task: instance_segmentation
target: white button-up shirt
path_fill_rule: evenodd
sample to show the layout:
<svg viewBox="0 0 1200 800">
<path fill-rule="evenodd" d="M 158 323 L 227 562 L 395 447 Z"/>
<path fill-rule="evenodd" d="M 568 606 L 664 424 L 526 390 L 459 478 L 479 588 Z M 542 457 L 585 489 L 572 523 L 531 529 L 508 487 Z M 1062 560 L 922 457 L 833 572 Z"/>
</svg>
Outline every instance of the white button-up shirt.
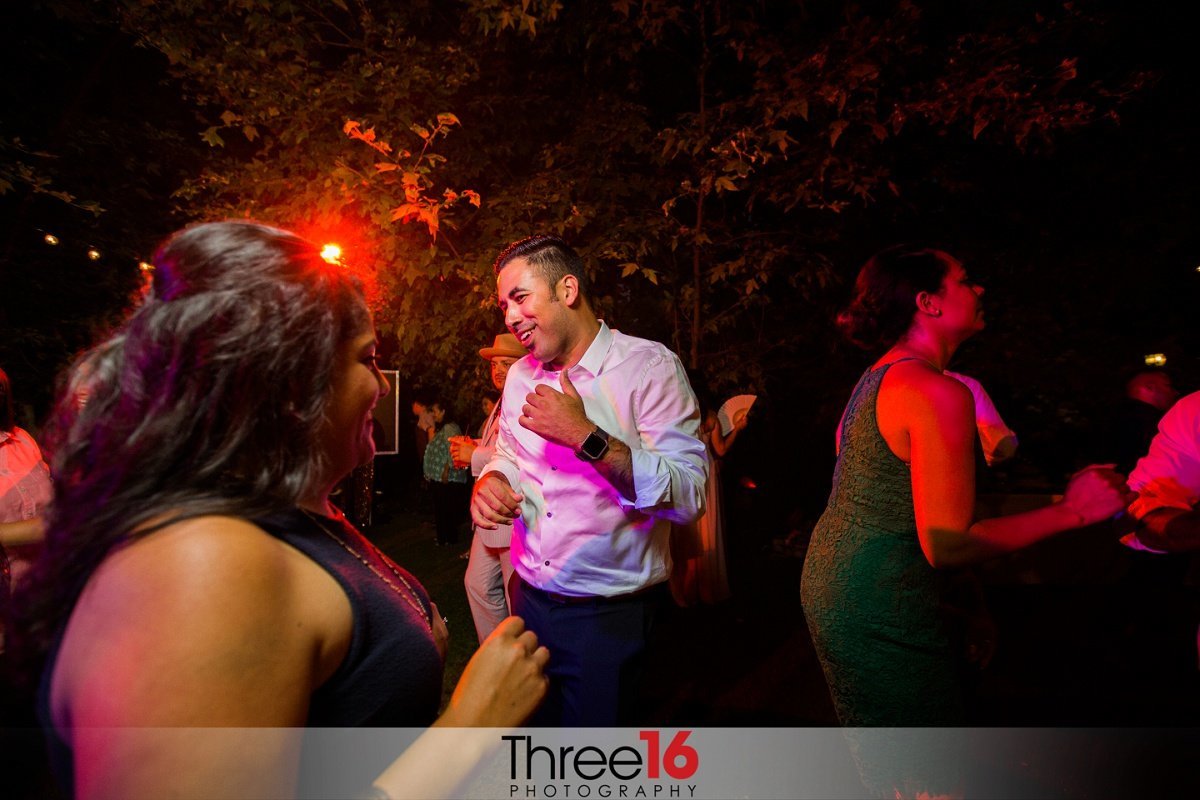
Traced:
<svg viewBox="0 0 1200 800">
<path fill-rule="evenodd" d="M 511 367 L 505 384 L 496 453 L 483 472 L 499 471 L 524 498 L 520 516 L 514 521 L 511 554 L 515 571 L 528 583 L 543 590 L 574 596 L 611 596 L 635 591 L 666 580 L 670 571 L 669 542 L 671 523 L 691 522 L 703 512 L 708 466 L 705 446 L 698 437 L 700 418 L 696 400 L 678 357 L 662 344 L 613 332 L 602 322 L 598 334 L 578 363 L 568 373 L 583 402 L 588 419 L 631 449 L 635 499 L 625 499 L 591 463 L 577 458 L 574 448 L 549 442 L 518 424 L 525 398 L 541 383 L 561 392 L 560 375 L 527 355 Z"/>
<path fill-rule="evenodd" d="M 1138 498 L 1130 505 L 1129 512 L 1139 520 L 1159 508 L 1193 509 L 1200 498 L 1200 391 L 1188 395 L 1176 402 L 1160 420 L 1157 433 L 1151 443 L 1147 455 L 1140 459 L 1128 479 L 1129 488 L 1138 493 Z M 1132 548 L 1160 552 L 1141 544 L 1134 533 L 1121 540 Z"/>
</svg>

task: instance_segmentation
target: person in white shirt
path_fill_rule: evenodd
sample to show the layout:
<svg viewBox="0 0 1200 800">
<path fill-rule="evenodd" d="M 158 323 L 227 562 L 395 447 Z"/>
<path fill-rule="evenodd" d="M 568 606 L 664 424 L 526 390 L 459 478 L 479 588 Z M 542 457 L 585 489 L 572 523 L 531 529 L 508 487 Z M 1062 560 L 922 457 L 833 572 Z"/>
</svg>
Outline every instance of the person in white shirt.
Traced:
<svg viewBox="0 0 1200 800">
<path fill-rule="evenodd" d="M 1124 541 L 1133 548 L 1161 552 L 1180 552 L 1200 549 L 1200 511 L 1196 508 L 1200 495 L 1200 391 L 1186 396 L 1173 405 L 1162 418 L 1146 455 L 1138 461 L 1128 479 L 1129 487 L 1139 495 L 1129 508 L 1129 512 L 1139 523 L 1138 530 Z"/>
<path fill-rule="evenodd" d="M 990 397 L 979 381 L 967 375 L 943 369 L 943 374 L 956 379 L 970 390 L 974 401 L 977 432 L 987 466 L 991 467 L 1012 457 L 1016 452 L 1019 443 L 1017 435 L 1003 420 Z"/>
<path fill-rule="evenodd" d="M 510 556 L 512 525 L 501 525 L 493 529 L 474 527 L 472 540 L 464 583 L 479 641 L 483 642 L 500 623 L 509 616 L 508 585 L 513 571 Z M 450 441 L 451 456 L 455 467 L 470 467 L 473 476 L 478 477 L 495 452 L 495 445 L 499 432 L 498 404 L 493 403 L 478 439 L 465 436 L 456 437 Z M 496 389 L 503 391 L 509 367 L 526 354 L 514 335 L 506 333 L 495 337 L 493 344 L 478 351 L 481 357 L 489 361 L 491 378 Z"/>
<path fill-rule="evenodd" d="M 1151 441 L 1148 453 L 1138 461 L 1128 480 L 1129 487 L 1139 495 L 1129 507 L 1129 513 L 1138 523 L 1136 530 L 1122 539 L 1123 543 L 1135 550 L 1160 554 L 1194 552 L 1200 550 L 1200 510 L 1196 507 L 1200 498 L 1200 391 L 1186 396 L 1171 406 L 1159 422 L 1158 432 Z M 1196 629 L 1196 655 L 1200 660 L 1200 633 L 1194 599 L 1187 607 L 1168 607 L 1149 610 L 1157 617 L 1166 617 Z M 1199 661 L 1192 661 L 1193 669 Z M 1162 583 L 1163 576 L 1156 575 Z"/>
<path fill-rule="evenodd" d="M 513 610 L 550 650 L 551 689 L 533 724 L 611 726 L 630 720 L 643 654 L 656 607 L 662 602 L 669 573 L 670 523 L 688 523 L 703 512 L 708 463 L 699 434 L 699 408 L 678 357 L 661 344 L 615 332 L 595 316 L 587 297 L 586 275 L 579 255 L 558 236 L 535 236 L 510 244 L 495 261 L 499 304 L 508 327 L 529 354 L 511 367 L 504 390 L 496 451 L 475 486 L 471 510 L 475 525 L 487 529 L 512 521 Z"/>
</svg>

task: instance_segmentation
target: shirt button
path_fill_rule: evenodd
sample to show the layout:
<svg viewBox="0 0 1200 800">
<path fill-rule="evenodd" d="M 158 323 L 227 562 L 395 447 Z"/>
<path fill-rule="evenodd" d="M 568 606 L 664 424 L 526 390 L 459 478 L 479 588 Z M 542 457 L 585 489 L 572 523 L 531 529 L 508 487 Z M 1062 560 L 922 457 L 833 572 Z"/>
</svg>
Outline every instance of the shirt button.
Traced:
<svg viewBox="0 0 1200 800">
<path fill-rule="evenodd" d="M 556 466 L 552 466 L 552 471 L 557 471 L 557 467 Z"/>
<path fill-rule="evenodd" d="M 547 559 L 544 563 L 545 566 L 550 566 L 550 563 L 552 563 L 548 560 Z"/>
<path fill-rule="evenodd" d="M 554 517 L 553 516 L 553 513 L 548 511 L 547 513 L 547 517 L 550 518 Z"/>
</svg>

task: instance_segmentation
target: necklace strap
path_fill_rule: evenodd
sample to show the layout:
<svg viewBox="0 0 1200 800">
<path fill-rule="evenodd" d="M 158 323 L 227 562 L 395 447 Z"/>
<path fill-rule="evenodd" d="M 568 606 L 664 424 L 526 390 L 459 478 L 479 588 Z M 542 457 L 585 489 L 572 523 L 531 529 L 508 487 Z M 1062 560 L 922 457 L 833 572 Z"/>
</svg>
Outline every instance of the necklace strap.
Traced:
<svg viewBox="0 0 1200 800">
<path fill-rule="evenodd" d="M 370 559 L 349 544 L 346 539 L 336 533 L 325 524 L 324 518 L 313 513 L 301 507 L 301 511 L 324 533 L 348 553 L 353 556 L 396 593 L 409 605 L 417 611 L 432 632 L 433 627 L 431 610 L 426 607 L 419 594 L 385 555 L 361 534 L 357 537 L 369 552 L 382 562 L 403 587 L 393 582 L 387 575 L 380 571 Z M 350 527 L 343 517 L 343 526 Z"/>
</svg>

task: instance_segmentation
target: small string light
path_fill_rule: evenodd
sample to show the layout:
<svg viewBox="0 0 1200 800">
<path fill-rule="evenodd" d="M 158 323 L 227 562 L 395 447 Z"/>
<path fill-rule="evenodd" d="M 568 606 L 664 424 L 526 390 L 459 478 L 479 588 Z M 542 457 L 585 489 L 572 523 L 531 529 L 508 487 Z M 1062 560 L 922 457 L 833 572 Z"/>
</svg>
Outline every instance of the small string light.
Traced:
<svg viewBox="0 0 1200 800">
<path fill-rule="evenodd" d="M 1148 354 L 1144 356 L 1144 361 L 1147 366 L 1155 366 L 1159 367 L 1164 366 L 1167 362 L 1165 355 L 1161 353 L 1155 353 L 1153 354 Z"/>
<path fill-rule="evenodd" d="M 87 257 L 91 260 L 96 261 L 101 258 L 101 254 L 99 250 L 94 247 L 92 247 L 87 250 Z"/>
<path fill-rule="evenodd" d="M 145 261 L 141 261 L 137 264 L 140 270 L 145 273 L 152 272 L 154 269 L 153 265 Z"/>
<path fill-rule="evenodd" d="M 59 239 L 55 235 L 47 233 L 43 238 L 44 242 L 48 245 L 55 246 L 59 244 Z"/>
</svg>

